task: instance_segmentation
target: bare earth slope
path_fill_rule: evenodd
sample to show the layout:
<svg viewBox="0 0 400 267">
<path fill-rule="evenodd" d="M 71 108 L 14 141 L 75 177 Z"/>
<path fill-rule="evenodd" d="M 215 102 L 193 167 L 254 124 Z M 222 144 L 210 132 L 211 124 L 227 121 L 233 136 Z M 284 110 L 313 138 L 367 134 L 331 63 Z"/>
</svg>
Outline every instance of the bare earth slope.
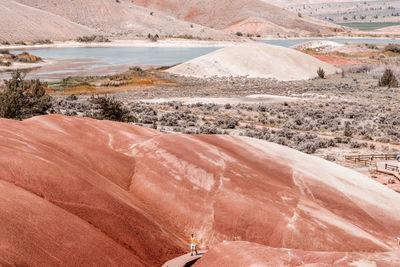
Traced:
<svg viewBox="0 0 400 267">
<path fill-rule="evenodd" d="M 271 78 L 283 81 L 311 79 L 318 76 L 317 71 L 320 67 L 324 69 L 326 75 L 334 74 L 338 69 L 307 54 L 292 49 L 255 42 L 236 46 L 224 48 L 181 64 L 167 70 L 169 72 L 178 75 L 200 77 L 225 76 L 248 76 L 254 78 Z"/>
<path fill-rule="evenodd" d="M 79 36 L 88 35 L 94 33 L 94 31 L 84 26 L 79 25 L 59 16 L 27 6 L 8 0 L 0 0 L 0 41 L 16 41 L 39 40 L 47 39 L 58 40 L 66 40 L 73 39 Z"/>
<path fill-rule="evenodd" d="M 153 12 L 145 8 L 132 4 L 131 1 L 127 2 L 118 2 L 114 0 L 61 0 L 57 1 L 49 0 L 17 0 L 18 2 L 40 9 L 53 13 L 79 24 L 89 27 L 107 35 L 130 37 L 142 37 L 151 34 L 180 36 L 181 35 L 191 35 L 195 37 L 208 38 L 226 38 L 226 34 L 203 26 L 189 23 L 166 15 L 160 12 Z"/>
<path fill-rule="evenodd" d="M 173 0 L 157 1 L 159 0 L 136 0 L 135 4 L 162 11 L 171 15 L 179 19 L 196 23 L 217 29 L 233 32 L 239 31 L 245 33 L 266 35 L 271 34 L 295 32 L 300 33 L 331 33 L 334 31 L 343 31 L 340 26 L 308 17 L 299 17 L 296 13 L 290 12 L 278 7 L 259 0 L 204 0 L 189 0 L 185 1 Z"/>
<path fill-rule="evenodd" d="M 276 248 L 289 248 L 307 251 L 348 252 L 391 252 L 397 245 L 394 237 L 400 232 L 400 195 L 367 177 L 329 162 L 268 142 L 243 137 L 204 135 L 166 135 L 153 130 L 120 123 L 54 115 L 33 118 L 22 122 L 0 119 L 0 265 L 85 265 L 98 262 L 102 265 L 128 266 L 137 265 L 158 265 L 187 251 L 187 236 L 193 232 L 197 233 L 200 247 L 212 247 L 224 240 L 245 240 Z M 78 260 L 70 255 L 82 255 Z"/>
</svg>

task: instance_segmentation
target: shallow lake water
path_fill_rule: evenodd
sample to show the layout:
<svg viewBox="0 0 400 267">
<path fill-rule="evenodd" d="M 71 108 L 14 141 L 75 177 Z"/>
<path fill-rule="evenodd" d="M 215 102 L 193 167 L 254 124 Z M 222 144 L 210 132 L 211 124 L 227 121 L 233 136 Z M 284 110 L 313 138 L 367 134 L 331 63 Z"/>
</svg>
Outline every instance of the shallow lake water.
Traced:
<svg viewBox="0 0 400 267">
<path fill-rule="evenodd" d="M 164 66 L 178 64 L 212 52 L 221 47 L 150 47 L 112 47 L 108 48 L 102 47 L 100 48 L 52 48 L 17 50 L 16 52 L 26 51 L 42 58 L 54 59 L 60 62 L 56 66 L 50 67 L 44 67 L 38 70 L 32 71 L 29 76 L 37 78 L 50 79 L 56 79 L 76 75 L 88 75 L 107 74 L 120 71 L 131 66 L 139 65 Z M 343 43 L 372 43 L 376 44 L 395 43 L 400 43 L 400 39 L 396 40 L 390 39 L 325 39 L 292 39 L 264 40 L 260 42 L 287 47 L 314 40 L 328 40 Z"/>
</svg>

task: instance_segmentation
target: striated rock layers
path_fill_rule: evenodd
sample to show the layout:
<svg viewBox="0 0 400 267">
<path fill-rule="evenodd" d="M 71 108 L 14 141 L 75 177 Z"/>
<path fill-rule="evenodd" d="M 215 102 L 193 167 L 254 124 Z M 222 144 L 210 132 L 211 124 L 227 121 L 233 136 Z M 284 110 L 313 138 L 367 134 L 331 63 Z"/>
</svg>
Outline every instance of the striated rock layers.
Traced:
<svg viewBox="0 0 400 267">
<path fill-rule="evenodd" d="M 158 265 L 187 251 L 189 233 L 197 233 L 200 248 L 214 248 L 202 261 L 214 263 L 213 256 L 221 252 L 247 249 L 251 257 L 253 249 L 270 251 L 272 262 L 287 262 L 279 255 L 287 255 L 285 248 L 293 249 L 294 255 L 316 255 L 312 251 L 345 253 L 350 252 L 367 257 L 371 253 L 391 254 L 397 245 L 395 237 L 400 231 L 400 195 L 363 175 L 331 163 L 276 144 L 244 137 L 205 135 L 167 135 L 153 130 L 121 123 L 55 115 L 36 117 L 24 122 L 0 119 L 0 265 L 86 265 L 141 266 Z M 240 240 L 258 243 L 247 248 L 247 244 L 215 246 L 224 240 Z"/>
</svg>

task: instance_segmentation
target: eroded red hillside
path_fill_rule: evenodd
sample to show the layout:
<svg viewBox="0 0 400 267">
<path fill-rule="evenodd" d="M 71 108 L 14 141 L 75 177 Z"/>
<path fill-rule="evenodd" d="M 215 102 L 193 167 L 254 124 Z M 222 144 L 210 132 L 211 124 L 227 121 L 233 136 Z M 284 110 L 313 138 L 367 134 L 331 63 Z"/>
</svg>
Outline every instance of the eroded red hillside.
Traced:
<svg viewBox="0 0 400 267">
<path fill-rule="evenodd" d="M 225 240 L 245 240 L 276 248 L 289 248 L 307 251 L 346 252 L 389 252 L 397 246 L 395 237 L 400 231 L 400 196 L 384 186 L 360 174 L 317 158 L 274 144 L 250 138 L 208 135 L 166 135 L 153 130 L 121 123 L 55 115 L 32 118 L 23 122 L 0 119 L 0 264 L 51 265 L 83 265 L 92 264 L 125 266 L 140 265 L 158 265 L 187 251 L 188 235 L 193 232 L 198 236 L 199 248 L 211 248 Z"/>
<path fill-rule="evenodd" d="M 172 0 L 136 0 L 134 4 L 143 6 L 147 8 L 161 11 L 180 19 L 196 23 L 217 29 L 232 32 L 240 31 L 245 34 L 265 34 L 306 33 L 332 33 L 345 30 L 342 27 L 313 18 L 304 16 L 299 16 L 298 14 L 270 4 L 266 1 L 254 0 L 221 0 L 217 1 L 213 0 L 188 0 L 184 1 Z"/>
</svg>

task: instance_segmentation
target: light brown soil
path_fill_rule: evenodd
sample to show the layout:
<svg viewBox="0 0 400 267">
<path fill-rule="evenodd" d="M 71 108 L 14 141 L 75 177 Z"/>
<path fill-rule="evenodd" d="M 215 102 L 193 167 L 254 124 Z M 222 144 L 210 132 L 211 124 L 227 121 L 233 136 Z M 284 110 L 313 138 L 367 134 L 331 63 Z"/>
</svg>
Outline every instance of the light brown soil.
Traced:
<svg viewBox="0 0 400 267">
<path fill-rule="evenodd" d="M 57 15 L 41 10 L 36 9 L 31 7 L 19 4 L 14 1 L 4 0 L 0 0 L 0 42 L 6 41 L 13 42 L 11 41 L 42 40 L 46 39 L 59 40 L 67 40 L 74 39 L 79 36 L 94 34 L 94 31 L 85 26 L 79 25 Z"/>
<path fill-rule="evenodd" d="M 193 23 L 189 23 L 164 14 L 164 13 L 144 8 L 136 5 L 131 2 L 103 0 L 82 0 L 72 1 L 66 0 L 58 1 L 54 5 L 52 0 L 16 0 L 17 2 L 58 15 L 75 23 L 91 28 L 99 34 L 103 34 L 117 38 L 140 38 L 147 37 L 148 34 L 163 36 L 185 36 L 188 38 L 196 38 L 229 39 L 230 37 L 226 34 L 216 30 Z"/>
</svg>

